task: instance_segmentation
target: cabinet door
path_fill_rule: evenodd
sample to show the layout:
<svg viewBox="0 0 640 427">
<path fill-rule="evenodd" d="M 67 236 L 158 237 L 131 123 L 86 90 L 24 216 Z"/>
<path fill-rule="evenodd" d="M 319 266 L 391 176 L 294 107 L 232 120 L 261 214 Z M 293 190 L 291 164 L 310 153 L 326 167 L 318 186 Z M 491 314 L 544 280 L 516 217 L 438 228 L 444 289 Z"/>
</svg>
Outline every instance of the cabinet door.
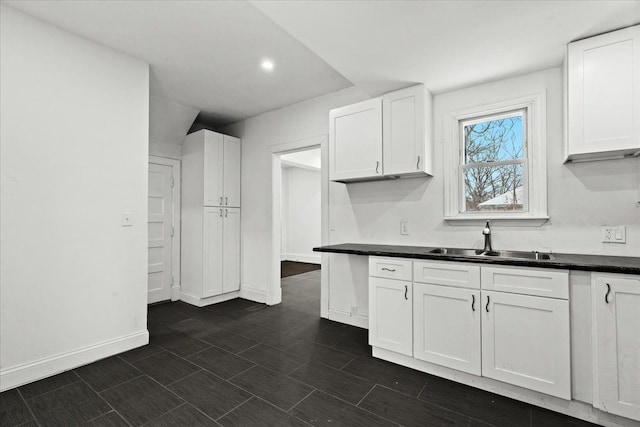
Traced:
<svg viewBox="0 0 640 427">
<path fill-rule="evenodd" d="M 383 176 L 382 153 L 382 106 L 380 98 L 370 100 L 336 109 L 330 111 L 330 157 L 329 161 L 330 171 L 330 179 L 334 181 L 344 181 Z"/>
<path fill-rule="evenodd" d="M 240 193 L 241 171 L 241 139 L 225 135 L 223 136 L 224 154 L 224 176 L 223 180 L 224 184 L 224 205 L 232 207 L 240 207 Z"/>
<path fill-rule="evenodd" d="M 383 101 L 383 159 L 385 175 L 403 175 L 424 173 L 425 167 L 432 159 L 425 159 L 425 90 L 423 84 L 387 94 L 382 97 Z"/>
<path fill-rule="evenodd" d="M 412 340 L 413 336 L 412 329 L 412 282 L 373 277 L 369 277 L 369 341 L 370 345 L 410 356 L 412 355 Z"/>
<path fill-rule="evenodd" d="M 481 375 L 481 330 L 480 326 L 481 310 L 480 291 L 462 288 L 414 283 L 414 304 L 413 313 L 414 319 L 414 337 L 413 342 L 415 358 L 477 375 Z"/>
<path fill-rule="evenodd" d="M 568 47 L 568 158 L 590 158 L 589 153 L 602 153 L 601 157 L 621 155 L 640 149 L 640 25 L 571 43 Z"/>
<path fill-rule="evenodd" d="M 222 206 L 224 201 L 223 188 L 223 136 L 214 132 L 205 131 L 204 150 L 204 199 L 203 204 L 206 206 Z"/>
<path fill-rule="evenodd" d="M 240 208 L 224 208 L 224 222 L 222 250 L 223 270 L 223 293 L 239 290 L 240 286 Z"/>
<path fill-rule="evenodd" d="M 203 235 L 203 282 L 202 297 L 208 297 L 218 295 L 223 292 L 223 261 L 222 246 L 223 232 L 224 208 L 204 208 L 204 213 L 203 220 L 204 224 Z"/>
<path fill-rule="evenodd" d="M 491 378 L 569 400 L 571 396 L 570 389 L 570 350 L 569 327 L 569 306 L 567 300 L 487 291 L 482 291 L 482 375 Z"/>
<path fill-rule="evenodd" d="M 595 303 L 597 330 L 596 334 L 598 399 L 597 405 L 601 410 L 640 421 L 640 277 L 631 276 L 623 278 L 617 276 L 593 275 L 593 298 Z"/>
</svg>

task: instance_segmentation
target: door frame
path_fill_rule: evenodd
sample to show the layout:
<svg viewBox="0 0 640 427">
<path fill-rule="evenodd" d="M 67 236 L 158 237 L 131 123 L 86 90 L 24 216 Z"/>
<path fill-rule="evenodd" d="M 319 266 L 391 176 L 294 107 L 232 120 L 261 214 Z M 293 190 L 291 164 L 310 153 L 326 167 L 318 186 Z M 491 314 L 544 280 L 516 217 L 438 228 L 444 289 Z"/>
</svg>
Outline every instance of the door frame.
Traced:
<svg viewBox="0 0 640 427">
<path fill-rule="evenodd" d="M 271 165 L 271 254 L 271 273 L 266 290 L 266 302 L 269 306 L 282 302 L 281 276 L 281 227 L 282 215 L 281 211 L 282 191 L 281 187 L 282 177 L 282 170 L 281 155 L 313 148 L 321 147 L 321 245 L 329 245 L 329 170 L 328 133 L 318 136 L 274 145 L 269 147 L 269 158 Z M 321 317 L 328 318 L 329 298 L 329 256 L 325 253 L 321 253 Z"/>
<path fill-rule="evenodd" d="M 172 243 L 172 271 L 173 283 L 171 287 L 171 301 L 176 301 L 180 299 L 180 276 L 181 278 L 180 263 L 181 230 L 180 226 L 181 222 L 181 161 L 174 159 L 151 155 L 149 155 L 149 164 L 157 164 L 172 167 L 172 176 L 173 180 L 172 195 L 172 224 L 174 231 Z"/>
</svg>

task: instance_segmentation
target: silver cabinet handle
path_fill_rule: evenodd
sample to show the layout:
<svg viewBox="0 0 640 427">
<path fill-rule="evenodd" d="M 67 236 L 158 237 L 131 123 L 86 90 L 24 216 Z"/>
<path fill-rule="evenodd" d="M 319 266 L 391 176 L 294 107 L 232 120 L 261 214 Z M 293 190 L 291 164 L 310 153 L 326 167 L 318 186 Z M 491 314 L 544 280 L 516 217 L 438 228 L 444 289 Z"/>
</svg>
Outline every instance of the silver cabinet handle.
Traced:
<svg viewBox="0 0 640 427">
<path fill-rule="evenodd" d="M 223 203 L 223 196 L 220 196 L 220 200 L 219 204 L 222 205 Z"/>
<path fill-rule="evenodd" d="M 472 303 L 471 307 L 473 312 L 475 312 L 475 296 L 476 295 L 472 294 Z"/>
<path fill-rule="evenodd" d="M 417 156 L 417 160 L 416 169 L 419 169 L 420 160 L 420 156 Z"/>
<path fill-rule="evenodd" d="M 219 217 L 222 217 L 223 215 L 223 210 L 221 209 L 220 208 Z"/>
<path fill-rule="evenodd" d="M 381 270 L 386 271 L 393 272 L 397 271 L 395 269 L 391 269 L 384 267 L 382 267 Z"/>
<path fill-rule="evenodd" d="M 405 300 L 408 300 L 408 295 L 407 297 L 408 289 L 408 285 L 405 285 L 405 292 L 404 294 Z"/>
<path fill-rule="evenodd" d="M 228 205 L 228 197 L 225 196 L 225 205 Z"/>
<path fill-rule="evenodd" d="M 485 307 L 487 314 L 489 311 L 489 307 L 490 297 L 491 296 L 487 295 L 487 302 Z"/>
<path fill-rule="evenodd" d="M 224 214 L 225 218 L 228 216 L 228 209 L 225 209 L 225 216 Z"/>
<path fill-rule="evenodd" d="M 381 162 L 377 161 L 376 162 L 376 171 L 375 171 L 377 175 L 379 172 L 379 163 Z"/>
<path fill-rule="evenodd" d="M 611 287 L 610 287 L 609 283 L 606 283 L 607 289 L 607 291 L 605 295 L 605 303 L 609 304 L 609 302 L 608 298 L 611 291 Z"/>
</svg>

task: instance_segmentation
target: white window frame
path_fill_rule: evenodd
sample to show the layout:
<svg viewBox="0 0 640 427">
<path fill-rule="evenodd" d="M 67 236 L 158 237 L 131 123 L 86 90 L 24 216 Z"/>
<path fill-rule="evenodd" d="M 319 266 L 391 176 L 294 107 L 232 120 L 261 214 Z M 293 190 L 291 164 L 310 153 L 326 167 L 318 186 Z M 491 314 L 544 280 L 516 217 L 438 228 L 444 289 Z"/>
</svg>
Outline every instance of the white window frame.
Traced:
<svg viewBox="0 0 640 427">
<path fill-rule="evenodd" d="M 445 207 L 444 220 L 453 224 L 481 224 L 488 219 L 506 225 L 527 225 L 538 226 L 548 220 L 547 209 L 546 127 L 546 90 L 536 94 L 515 99 L 462 109 L 444 114 L 444 133 Z M 526 198 L 528 209 L 521 211 L 491 211 L 469 212 L 463 211 L 464 189 L 461 180 L 461 169 L 463 158 L 461 136 L 461 121 L 487 116 L 497 115 L 518 109 L 527 111 L 524 126 L 526 133 L 526 149 L 525 176 L 527 193 Z"/>
</svg>

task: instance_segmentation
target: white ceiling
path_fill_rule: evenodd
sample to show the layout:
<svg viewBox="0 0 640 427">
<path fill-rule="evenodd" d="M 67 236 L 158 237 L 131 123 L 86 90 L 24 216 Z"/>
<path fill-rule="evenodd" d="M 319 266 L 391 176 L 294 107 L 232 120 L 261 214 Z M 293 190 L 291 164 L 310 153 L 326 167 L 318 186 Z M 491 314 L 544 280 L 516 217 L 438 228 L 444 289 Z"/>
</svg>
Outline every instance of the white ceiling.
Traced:
<svg viewBox="0 0 640 427">
<path fill-rule="evenodd" d="M 151 67 L 151 93 L 200 110 L 212 124 L 221 125 L 354 85 L 373 96 L 414 83 L 424 83 L 434 94 L 561 64 L 567 42 L 640 22 L 640 1 L 559 1 L 267 1 L 54 1 L 10 0 L 2 2 L 26 13 L 150 63 Z M 258 65 L 265 56 L 274 59 L 275 71 L 264 73 Z"/>
</svg>

